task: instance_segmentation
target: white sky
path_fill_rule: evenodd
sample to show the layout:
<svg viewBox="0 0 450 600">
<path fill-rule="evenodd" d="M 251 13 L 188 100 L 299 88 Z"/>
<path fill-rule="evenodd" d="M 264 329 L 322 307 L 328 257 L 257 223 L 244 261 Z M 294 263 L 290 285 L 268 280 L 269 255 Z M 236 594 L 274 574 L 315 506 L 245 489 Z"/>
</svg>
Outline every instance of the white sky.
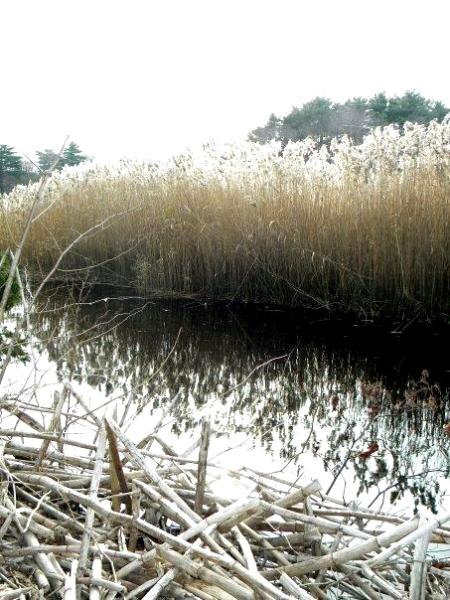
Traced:
<svg viewBox="0 0 450 600">
<path fill-rule="evenodd" d="M 114 160 L 122 157 L 153 158 L 164 157 L 209 140 L 230 141 L 243 140 L 251 129 L 265 123 L 270 113 L 285 114 L 293 107 L 321 94 L 339 102 L 353 96 L 367 96 L 383 90 L 390 94 L 400 94 L 412 88 L 428 97 L 450 103 L 449 52 L 450 0 L 138 0 L 0 0 L 0 49 L 1 53 L 0 142 L 14 146 L 18 151 L 28 153 L 48 147 L 58 149 L 67 133 L 89 154 L 100 160 Z"/>
</svg>

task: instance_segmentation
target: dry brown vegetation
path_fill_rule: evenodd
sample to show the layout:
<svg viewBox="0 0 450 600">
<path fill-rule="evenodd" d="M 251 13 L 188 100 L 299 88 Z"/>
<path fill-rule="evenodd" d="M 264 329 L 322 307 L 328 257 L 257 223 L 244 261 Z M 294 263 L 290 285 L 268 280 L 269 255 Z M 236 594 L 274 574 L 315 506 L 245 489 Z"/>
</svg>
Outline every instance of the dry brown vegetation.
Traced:
<svg viewBox="0 0 450 600">
<path fill-rule="evenodd" d="M 426 597 L 445 600 L 450 570 L 444 553 L 450 539 L 448 510 L 431 519 L 392 514 L 330 496 L 317 481 L 289 480 L 284 472 L 265 474 L 246 465 L 233 470 L 221 464 L 220 459 L 208 459 L 210 424 L 204 420 L 200 440 L 181 453 L 161 437 L 164 418 L 136 445 L 124 432 L 127 408 L 120 424 L 110 417 L 100 418 L 68 381 L 61 392 L 55 392 L 53 410 L 19 402 L 2 404 L 6 419 L 16 421 L 14 428 L 0 430 L 2 441 L 0 461 L 3 477 L 0 508 L 2 560 L 0 590 L 1 598 L 128 599 L 258 600 L 312 600 L 332 597 L 401 599 L 421 600 Z M 40 410 L 51 422 L 45 429 L 40 423 Z M 238 497 L 229 494 L 235 484 Z"/>
<path fill-rule="evenodd" d="M 24 261 L 35 271 L 48 271 L 66 247 L 70 246 L 54 275 L 78 281 L 94 278 L 133 286 L 147 294 L 265 302 L 294 306 L 319 306 L 374 315 L 380 313 L 437 315 L 449 309 L 450 265 L 450 187 L 448 154 L 450 127 L 449 123 L 413 127 L 402 135 L 393 133 L 392 129 L 376 132 L 359 147 L 343 141 L 330 150 L 312 148 L 310 141 L 289 145 L 283 157 L 278 156 L 277 148 L 248 145 L 242 150 L 233 149 L 225 156 L 215 148 L 207 150 L 208 158 L 181 157 L 165 167 L 149 164 L 122 164 L 118 170 L 94 169 L 84 173 L 71 172 L 55 177 L 48 190 L 43 213 L 35 222 L 25 248 Z M 19 190 L 5 201 L 0 218 L 0 239 L 4 247 L 13 247 L 27 213 L 30 190 Z"/>
</svg>

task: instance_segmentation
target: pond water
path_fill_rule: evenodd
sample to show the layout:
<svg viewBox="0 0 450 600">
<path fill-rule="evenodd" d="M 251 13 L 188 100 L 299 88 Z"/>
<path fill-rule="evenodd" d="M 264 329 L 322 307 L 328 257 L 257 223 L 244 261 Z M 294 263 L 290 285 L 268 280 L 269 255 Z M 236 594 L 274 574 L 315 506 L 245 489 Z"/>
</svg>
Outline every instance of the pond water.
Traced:
<svg viewBox="0 0 450 600">
<path fill-rule="evenodd" d="M 359 494 L 383 498 L 387 502 L 401 499 L 435 509 L 446 500 L 448 475 L 450 471 L 450 438 L 443 428 L 449 421 L 450 362 L 446 346 L 448 327 L 411 324 L 407 327 L 350 323 L 313 314 L 294 313 L 262 306 L 217 306 L 194 301 L 165 302 L 132 298 L 105 299 L 112 292 L 104 291 L 79 303 L 61 302 L 59 296 L 49 296 L 32 322 L 34 349 L 53 365 L 58 379 L 72 381 L 97 397 L 118 399 L 122 406 L 129 404 L 129 415 L 137 414 L 143 434 L 149 433 L 163 407 L 169 412 L 166 432 L 177 439 L 197 435 L 201 417 L 210 417 L 215 439 L 220 441 L 214 452 L 232 454 L 256 469 L 318 478 L 325 487 L 352 499 Z"/>
</svg>

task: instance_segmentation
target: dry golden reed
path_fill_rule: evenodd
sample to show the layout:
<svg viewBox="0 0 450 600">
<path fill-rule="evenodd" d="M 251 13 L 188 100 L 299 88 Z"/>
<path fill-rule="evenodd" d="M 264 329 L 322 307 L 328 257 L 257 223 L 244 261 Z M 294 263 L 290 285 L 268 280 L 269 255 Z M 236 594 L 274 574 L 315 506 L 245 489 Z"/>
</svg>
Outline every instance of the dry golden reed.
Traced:
<svg viewBox="0 0 450 600">
<path fill-rule="evenodd" d="M 374 131 L 359 147 L 345 139 L 334 142 L 330 148 L 316 148 L 312 140 L 289 144 L 281 157 L 277 143 L 261 146 L 249 143 L 238 147 L 206 147 L 201 155 L 178 157 L 166 164 L 122 162 L 117 168 L 93 167 L 81 171 L 69 170 L 54 176 L 26 246 L 23 260 L 35 273 L 47 273 L 63 251 L 64 255 L 54 277 L 76 281 L 94 280 L 132 286 L 148 295 L 248 301 L 355 311 L 361 314 L 422 314 L 435 316 L 450 310 L 450 180 L 449 176 L 450 122 L 428 126 L 408 125 L 402 134 L 392 127 Z M 0 217 L 0 238 L 2 248 L 15 247 L 34 189 L 20 188 L 4 199 Z"/>
</svg>

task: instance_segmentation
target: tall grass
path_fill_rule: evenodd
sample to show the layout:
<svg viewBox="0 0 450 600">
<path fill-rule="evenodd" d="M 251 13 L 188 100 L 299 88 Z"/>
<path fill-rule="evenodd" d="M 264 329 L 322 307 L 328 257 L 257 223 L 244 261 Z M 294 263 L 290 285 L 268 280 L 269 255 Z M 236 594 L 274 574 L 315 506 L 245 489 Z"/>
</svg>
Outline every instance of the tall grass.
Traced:
<svg viewBox="0 0 450 600">
<path fill-rule="evenodd" d="M 289 144 L 281 157 L 277 143 L 261 147 L 250 143 L 237 147 L 205 147 L 203 154 L 180 156 L 165 164 L 123 162 L 116 168 L 95 167 L 78 171 L 70 169 L 52 178 L 40 216 L 34 224 L 23 255 L 27 265 L 36 272 L 48 272 L 63 250 L 84 232 L 89 232 L 65 254 L 54 276 L 79 281 L 98 279 L 132 286 L 146 294 L 255 301 L 293 306 L 325 307 L 371 315 L 380 313 L 437 315 L 450 309 L 450 121 L 428 126 L 408 125 L 402 134 L 392 127 L 377 130 L 356 147 L 346 139 L 334 142 L 330 148 L 316 148 L 312 140 Z M 34 188 L 20 188 L 4 199 L 0 219 L 1 247 L 13 246 L 19 235 Z"/>
<path fill-rule="evenodd" d="M 0 300 L 1 300 L 7 281 L 9 274 L 11 263 L 10 257 L 1 252 L 0 253 Z M 5 308 L 7 310 L 16 304 L 20 301 L 20 291 L 19 284 L 16 278 L 14 278 Z"/>
</svg>

